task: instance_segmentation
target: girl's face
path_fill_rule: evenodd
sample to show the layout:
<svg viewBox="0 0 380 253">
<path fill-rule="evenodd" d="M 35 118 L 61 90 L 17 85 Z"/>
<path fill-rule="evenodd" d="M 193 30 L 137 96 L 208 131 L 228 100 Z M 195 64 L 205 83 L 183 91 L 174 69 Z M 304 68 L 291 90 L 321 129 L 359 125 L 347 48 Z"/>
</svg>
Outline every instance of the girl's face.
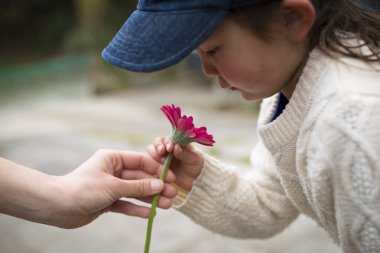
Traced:
<svg viewBox="0 0 380 253">
<path fill-rule="evenodd" d="M 241 26 L 232 19 L 228 17 L 215 31 L 213 34 L 200 45 L 197 50 L 201 59 L 204 73 L 209 76 L 213 76 L 217 78 L 221 87 L 240 92 L 243 98 L 249 100 L 265 98 L 282 91 L 286 97 L 290 98 L 295 86 L 297 80 L 296 75 L 298 67 L 302 64 L 306 50 L 305 43 L 290 42 L 287 38 L 285 30 L 280 27 L 277 29 L 273 39 L 267 42 L 259 38 L 246 28 Z"/>
</svg>

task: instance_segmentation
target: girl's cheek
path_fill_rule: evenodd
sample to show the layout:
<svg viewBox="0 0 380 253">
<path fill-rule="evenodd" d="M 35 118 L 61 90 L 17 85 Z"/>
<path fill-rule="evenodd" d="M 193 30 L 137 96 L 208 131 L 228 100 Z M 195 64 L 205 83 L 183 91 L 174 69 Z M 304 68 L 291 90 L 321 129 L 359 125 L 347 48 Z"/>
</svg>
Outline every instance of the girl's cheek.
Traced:
<svg viewBox="0 0 380 253">
<path fill-rule="evenodd" d="M 263 64 L 262 63 L 259 69 L 256 73 L 256 75 L 254 75 L 255 81 L 255 83 L 259 83 L 260 84 L 265 83 L 266 77 L 268 73 L 267 67 Z"/>
<path fill-rule="evenodd" d="M 235 84 L 238 88 L 242 85 L 246 86 L 253 85 L 258 85 L 264 83 L 266 70 L 265 72 L 264 67 L 257 70 L 253 69 L 236 68 L 232 69 L 228 69 L 224 70 L 224 76 L 226 80 L 232 84 Z"/>
</svg>

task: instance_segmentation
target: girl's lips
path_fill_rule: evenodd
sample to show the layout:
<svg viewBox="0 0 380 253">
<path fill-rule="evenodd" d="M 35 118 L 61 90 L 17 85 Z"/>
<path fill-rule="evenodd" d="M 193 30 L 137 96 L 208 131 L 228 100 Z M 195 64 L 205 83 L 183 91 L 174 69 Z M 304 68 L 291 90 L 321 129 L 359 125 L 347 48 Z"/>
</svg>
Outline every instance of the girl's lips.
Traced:
<svg viewBox="0 0 380 253">
<path fill-rule="evenodd" d="M 236 91 L 240 89 L 233 87 L 226 81 L 221 77 L 220 76 L 216 79 L 218 79 L 219 84 L 221 88 L 225 89 L 227 88 L 231 90 L 232 91 Z"/>
<path fill-rule="evenodd" d="M 221 88 L 229 88 L 229 87 L 226 83 L 219 81 L 219 86 L 220 84 Z"/>
<path fill-rule="evenodd" d="M 237 88 L 233 87 L 226 81 L 222 77 L 218 77 L 218 81 L 220 86 L 222 87 L 220 88 L 227 88 L 233 91 L 239 90 Z"/>
<path fill-rule="evenodd" d="M 232 87 L 221 77 L 219 77 L 218 80 L 219 84 L 221 87 L 222 88 L 227 88 L 232 89 Z"/>
<path fill-rule="evenodd" d="M 226 89 L 227 88 L 231 90 L 232 91 L 234 91 L 239 90 L 237 88 L 230 86 L 226 83 L 223 82 L 219 82 L 219 83 L 221 87 L 221 88 Z"/>
</svg>

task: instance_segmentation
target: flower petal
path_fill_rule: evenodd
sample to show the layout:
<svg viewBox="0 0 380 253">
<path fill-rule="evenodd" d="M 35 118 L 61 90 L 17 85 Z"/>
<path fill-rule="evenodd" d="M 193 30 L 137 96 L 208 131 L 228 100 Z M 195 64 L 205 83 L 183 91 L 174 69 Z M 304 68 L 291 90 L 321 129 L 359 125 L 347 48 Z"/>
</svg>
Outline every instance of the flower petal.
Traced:
<svg viewBox="0 0 380 253">
<path fill-rule="evenodd" d="M 161 109 L 170 122 L 173 128 L 173 140 L 177 143 L 181 145 L 186 145 L 192 142 L 196 142 L 200 144 L 208 146 L 212 146 L 215 142 L 212 135 L 207 134 L 207 128 L 203 126 L 198 128 L 195 127 L 193 123 L 193 117 L 191 116 L 181 115 L 181 108 L 177 107 L 172 104 L 171 106 L 167 105 L 162 106 Z"/>
</svg>

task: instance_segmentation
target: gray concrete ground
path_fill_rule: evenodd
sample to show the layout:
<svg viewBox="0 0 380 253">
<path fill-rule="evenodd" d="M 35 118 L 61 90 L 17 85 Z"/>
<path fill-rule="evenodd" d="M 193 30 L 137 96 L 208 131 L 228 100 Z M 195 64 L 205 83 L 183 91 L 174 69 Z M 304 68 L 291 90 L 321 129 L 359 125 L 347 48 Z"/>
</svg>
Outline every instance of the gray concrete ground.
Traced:
<svg viewBox="0 0 380 253">
<path fill-rule="evenodd" d="M 81 95 L 79 89 L 70 97 L 59 95 L 50 96 L 37 93 L 32 99 L 28 96 L 11 98 L 0 106 L 0 156 L 51 174 L 62 175 L 74 169 L 100 148 L 124 149 L 142 151 L 156 136 L 170 134 L 170 125 L 159 109 L 160 105 L 173 103 L 182 107 L 185 113 L 195 115 L 195 121 L 207 126 L 216 139 L 217 145 L 213 148 L 205 148 L 205 150 L 243 170 L 249 169 L 248 159 L 250 150 L 256 141 L 255 126 L 256 114 L 252 107 L 235 103 L 236 96 L 222 94 L 215 95 L 213 91 L 201 87 L 177 86 L 159 86 L 153 89 L 135 89 L 114 95 L 103 96 L 99 98 Z M 29 222 L 0 214 L 0 253 L 82 253 L 86 252 L 97 253 L 114 252 L 112 253 L 143 252 L 146 226 L 146 220 L 115 214 L 106 214 L 88 226 L 73 230 L 66 230 Z M 324 232 L 312 221 L 302 216 L 281 234 L 266 240 L 242 240 L 224 237 L 210 232 L 195 224 L 185 216 L 174 210 L 159 210 L 154 223 L 151 252 L 192 253 L 196 252 L 241 253 L 335 253 L 340 252 Z M 227 102 L 236 106 L 221 110 Z"/>
</svg>

